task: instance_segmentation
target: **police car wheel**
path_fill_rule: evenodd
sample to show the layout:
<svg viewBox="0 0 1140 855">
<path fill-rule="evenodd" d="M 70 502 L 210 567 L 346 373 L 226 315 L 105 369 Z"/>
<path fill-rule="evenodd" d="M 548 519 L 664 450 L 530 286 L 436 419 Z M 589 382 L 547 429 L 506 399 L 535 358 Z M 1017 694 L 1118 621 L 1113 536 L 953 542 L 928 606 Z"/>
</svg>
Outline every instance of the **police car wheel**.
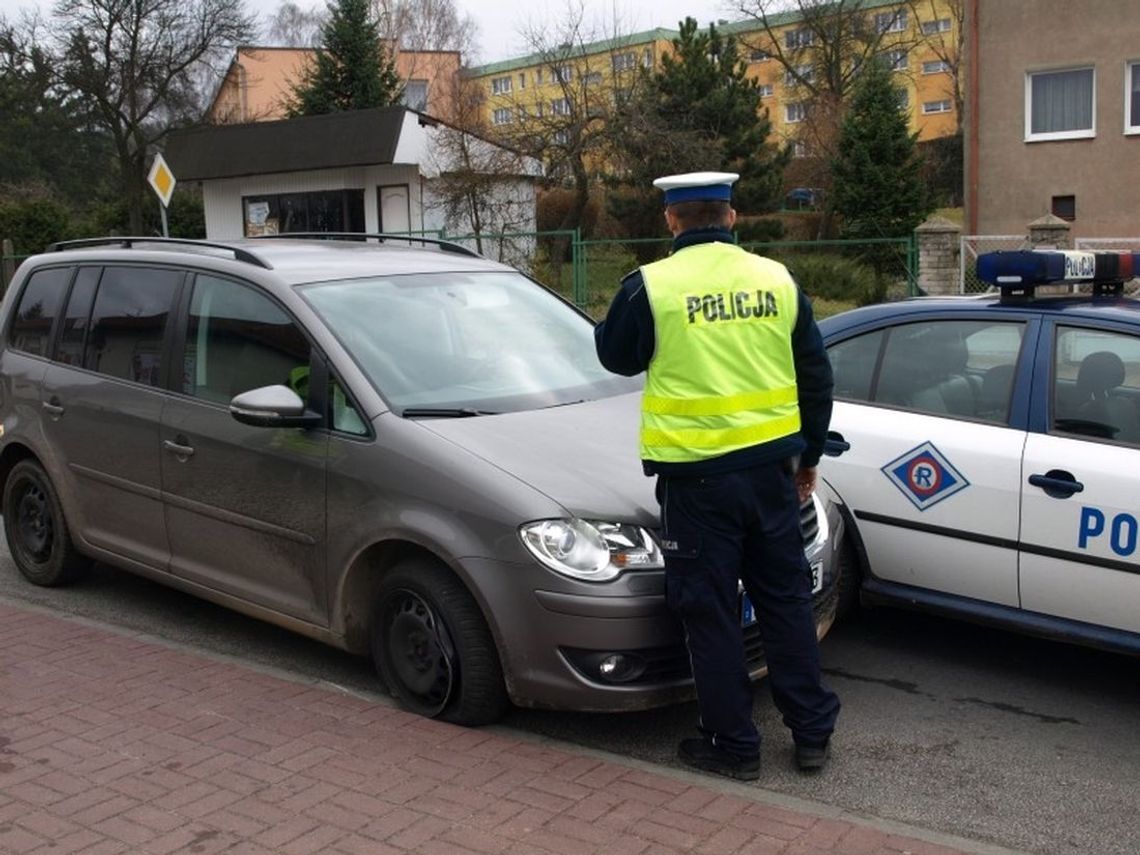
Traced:
<svg viewBox="0 0 1140 855">
<path fill-rule="evenodd" d="M 494 640 L 473 597 L 448 569 L 428 559 L 409 559 L 395 566 L 381 582 L 374 613 L 371 640 L 373 660 L 385 684 L 407 709 L 418 714 L 468 726 L 490 724 L 501 718 L 510 706 Z"/>
<path fill-rule="evenodd" d="M 14 466 L 5 481 L 3 513 L 6 537 L 12 557 L 21 574 L 33 584 L 47 587 L 63 585 L 75 580 L 89 568 L 91 560 L 75 549 L 61 506 L 49 478 L 39 464 L 31 460 L 22 460 Z"/>
</svg>

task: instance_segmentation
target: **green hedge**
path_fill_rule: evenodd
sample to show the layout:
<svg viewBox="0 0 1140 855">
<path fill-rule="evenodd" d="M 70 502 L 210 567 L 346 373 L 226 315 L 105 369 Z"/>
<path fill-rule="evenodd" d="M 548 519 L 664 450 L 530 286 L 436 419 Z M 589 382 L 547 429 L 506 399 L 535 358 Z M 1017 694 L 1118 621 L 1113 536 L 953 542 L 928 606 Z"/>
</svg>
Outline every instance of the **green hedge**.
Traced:
<svg viewBox="0 0 1140 855">
<path fill-rule="evenodd" d="M 870 266 L 846 257 L 827 254 L 792 255 L 781 259 L 790 269 L 801 289 L 811 298 L 852 302 L 860 306 L 881 302 L 885 299 L 887 291 L 887 281 Z"/>
</svg>

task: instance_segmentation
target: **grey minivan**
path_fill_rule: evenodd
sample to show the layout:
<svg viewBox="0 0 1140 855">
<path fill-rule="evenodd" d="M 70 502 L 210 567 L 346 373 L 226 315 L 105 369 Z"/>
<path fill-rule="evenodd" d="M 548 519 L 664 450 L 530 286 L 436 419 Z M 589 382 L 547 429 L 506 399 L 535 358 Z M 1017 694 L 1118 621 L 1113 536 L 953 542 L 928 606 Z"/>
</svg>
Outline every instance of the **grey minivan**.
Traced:
<svg viewBox="0 0 1140 855">
<path fill-rule="evenodd" d="M 589 317 L 518 271 L 448 243 L 395 238 L 323 240 L 291 237 L 218 243 L 141 238 L 112 238 L 62 243 L 22 263 L 0 310 L 0 477 L 5 530 L 14 563 L 27 579 L 42 586 L 66 583 L 98 559 L 353 652 L 371 654 L 386 685 L 412 712 L 466 724 L 491 723 L 514 705 L 604 711 L 641 709 L 691 697 L 691 675 L 679 627 L 665 606 L 653 484 L 640 470 L 636 436 L 641 383 L 609 374 L 596 359 Z M 819 493 L 803 506 L 803 525 L 821 636 L 834 619 L 841 513 L 832 499 Z M 764 673 L 761 631 L 743 594 L 740 618 L 755 678 Z"/>
</svg>

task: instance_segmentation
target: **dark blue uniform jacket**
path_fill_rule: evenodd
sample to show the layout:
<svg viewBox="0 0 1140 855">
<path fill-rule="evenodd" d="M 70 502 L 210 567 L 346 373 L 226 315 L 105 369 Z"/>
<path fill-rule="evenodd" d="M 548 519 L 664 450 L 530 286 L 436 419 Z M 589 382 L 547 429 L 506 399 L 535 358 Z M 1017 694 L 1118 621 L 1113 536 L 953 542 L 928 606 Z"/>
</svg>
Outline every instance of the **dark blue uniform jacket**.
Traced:
<svg viewBox="0 0 1140 855">
<path fill-rule="evenodd" d="M 762 463 L 799 456 L 801 466 L 816 466 L 821 455 L 831 414 L 832 372 L 809 302 L 801 291 L 797 321 L 792 337 L 801 421 L 801 433 L 698 462 L 682 463 L 643 462 L 646 473 L 679 476 L 703 475 L 745 468 Z M 655 350 L 655 330 L 649 302 L 641 272 L 637 270 L 624 278 L 603 322 L 596 327 L 595 336 L 598 355 L 603 365 L 614 373 L 631 377 L 647 369 Z M 732 242 L 732 233 L 719 229 L 685 231 L 674 239 L 674 252 L 696 244 L 714 241 Z"/>
</svg>

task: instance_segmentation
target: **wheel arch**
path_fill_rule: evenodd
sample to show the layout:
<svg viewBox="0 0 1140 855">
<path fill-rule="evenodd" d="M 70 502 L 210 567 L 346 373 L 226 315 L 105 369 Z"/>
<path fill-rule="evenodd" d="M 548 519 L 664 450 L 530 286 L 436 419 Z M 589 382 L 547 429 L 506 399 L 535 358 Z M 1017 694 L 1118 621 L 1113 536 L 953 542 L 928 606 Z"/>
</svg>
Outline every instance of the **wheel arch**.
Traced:
<svg viewBox="0 0 1140 855">
<path fill-rule="evenodd" d="M 8 443 L 0 453 L 0 487 L 6 483 L 9 475 L 14 467 L 23 460 L 31 459 L 43 468 L 43 463 L 31 448 L 21 443 Z M 0 513 L 3 513 L 4 490 L 0 488 Z"/>
</svg>

